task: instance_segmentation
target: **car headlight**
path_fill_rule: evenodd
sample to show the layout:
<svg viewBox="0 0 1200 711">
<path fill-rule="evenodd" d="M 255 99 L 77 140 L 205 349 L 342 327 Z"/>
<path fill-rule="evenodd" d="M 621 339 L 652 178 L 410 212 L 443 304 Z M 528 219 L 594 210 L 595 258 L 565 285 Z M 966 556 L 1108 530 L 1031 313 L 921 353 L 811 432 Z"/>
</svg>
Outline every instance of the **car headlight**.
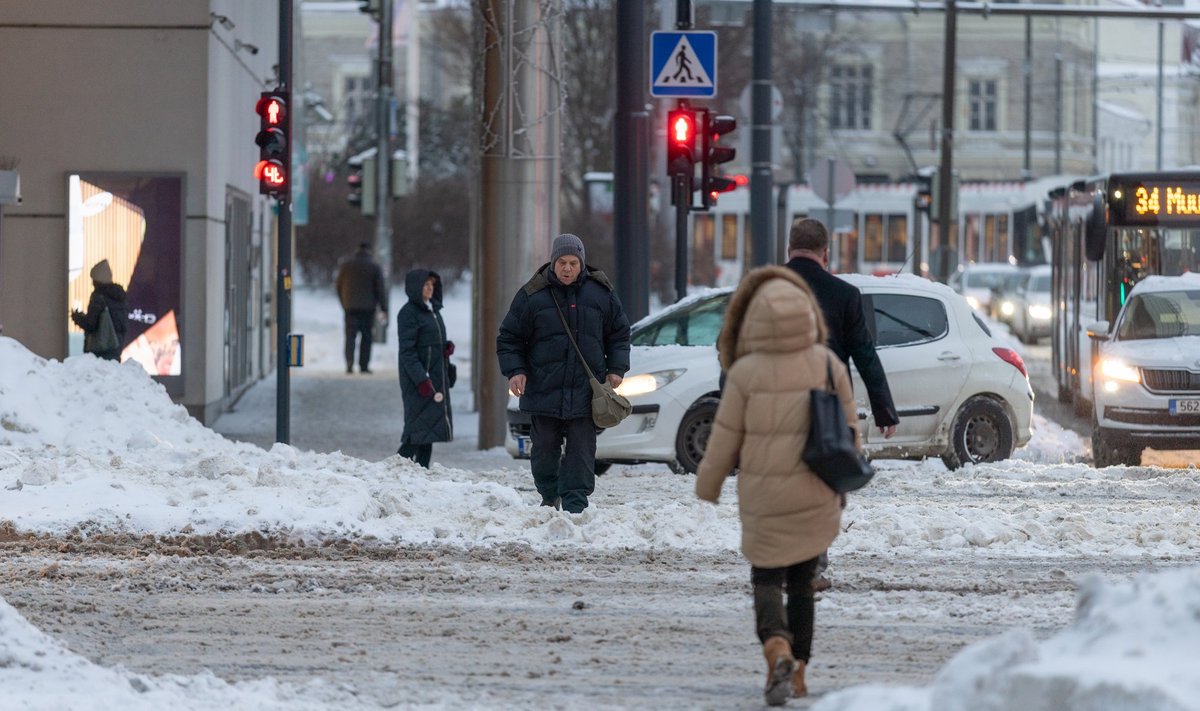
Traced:
<svg viewBox="0 0 1200 711">
<path fill-rule="evenodd" d="M 967 302 L 973 309 L 978 310 L 981 308 L 981 302 L 977 297 L 973 296 L 966 296 L 965 298 Z"/>
<path fill-rule="evenodd" d="M 1001 302 L 1000 309 L 1000 313 L 1004 316 L 1011 316 L 1014 314 L 1015 308 L 1014 304 L 1010 301 L 1006 301 Z"/>
<path fill-rule="evenodd" d="M 1035 304 L 1028 307 L 1028 313 L 1030 317 L 1035 320 L 1051 320 L 1052 312 L 1050 307 L 1046 305 Z"/>
<path fill-rule="evenodd" d="M 685 373 L 687 369 L 673 369 L 629 376 L 625 377 L 620 385 L 614 390 L 627 398 L 652 392 L 670 383 Z"/>
<path fill-rule="evenodd" d="M 1140 383 L 1140 377 L 1137 368 L 1129 365 L 1120 360 L 1111 358 L 1105 358 L 1100 361 L 1099 370 L 1103 376 L 1112 380 L 1116 380 L 1134 383 Z"/>
</svg>

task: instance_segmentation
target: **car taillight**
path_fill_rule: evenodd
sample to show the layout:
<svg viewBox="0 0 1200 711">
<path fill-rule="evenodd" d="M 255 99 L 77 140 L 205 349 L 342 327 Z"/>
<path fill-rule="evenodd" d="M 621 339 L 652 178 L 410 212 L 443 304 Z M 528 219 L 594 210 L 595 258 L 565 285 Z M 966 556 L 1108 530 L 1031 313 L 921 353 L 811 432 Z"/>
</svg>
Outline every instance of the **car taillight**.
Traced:
<svg viewBox="0 0 1200 711">
<path fill-rule="evenodd" d="M 995 354 L 1003 360 L 1009 363 L 1018 369 L 1024 377 L 1028 377 L 1028 372 L 1021 356 L 1015 351 L 1008 348 L 994 347 L 992 349 Z"/>
</svg>

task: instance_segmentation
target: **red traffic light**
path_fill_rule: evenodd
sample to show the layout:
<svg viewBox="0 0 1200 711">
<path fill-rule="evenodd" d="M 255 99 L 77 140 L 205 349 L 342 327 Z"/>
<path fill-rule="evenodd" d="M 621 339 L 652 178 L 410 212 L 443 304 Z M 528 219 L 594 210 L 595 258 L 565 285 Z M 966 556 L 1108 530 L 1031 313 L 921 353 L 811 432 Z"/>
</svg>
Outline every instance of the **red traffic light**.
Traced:
<svg viewBox="0 0 1200 711">
<path fill-rule="evenodd" d="M 695 129 L 694 117 L 688 113 L 676 112 L 671 119 L 671 132 L 672 140 L 677 144 L 686 144 L 690 146 L 694 142 Z"/>
<path fill-rule="evenodd" d="M 256 107 L 256 111 L 262 118 L 262 124 L 265 126 L 281 126 L 286 116 L 286 101 L 280 96 L 270 92 L 265 92 L 258 101 Z"/>
<path fill-rule="evenodd" d="M 259 148 L 259 159 L 254 168 L 254 176 L 259 182 L 259 193 L 285 200 L 289 193 L 290 163 L 290 123 L 288 113 L 289 93 L 281 88 L 270 91 L 262 92 L 254 108 L 260 119 L 260 127 L 254 141 Z"/>
</svg>

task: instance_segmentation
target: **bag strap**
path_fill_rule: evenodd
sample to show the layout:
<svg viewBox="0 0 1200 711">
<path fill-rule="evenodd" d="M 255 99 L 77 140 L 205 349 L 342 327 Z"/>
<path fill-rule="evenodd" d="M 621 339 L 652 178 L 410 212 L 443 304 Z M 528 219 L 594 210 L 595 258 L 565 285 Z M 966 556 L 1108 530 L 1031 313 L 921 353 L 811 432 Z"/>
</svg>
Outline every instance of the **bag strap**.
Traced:
<svg viewBox="0 0 1200 711">
<path fill-rule="evenodd" d="M 599 382 L 587 363 L 574 337 L 553 291 L 553 287 L 550 287 L 550 292 L 565 330 L 580 359 L 580 361 L 591 379 Z"/>
<path fill-rule="evenodd" d="M 827 355 L 827 384 L 828 392 L 832 393 L 836 392 L 834 384 L 834 379 L 832 373 L 832 360 Z"/>
</svg>

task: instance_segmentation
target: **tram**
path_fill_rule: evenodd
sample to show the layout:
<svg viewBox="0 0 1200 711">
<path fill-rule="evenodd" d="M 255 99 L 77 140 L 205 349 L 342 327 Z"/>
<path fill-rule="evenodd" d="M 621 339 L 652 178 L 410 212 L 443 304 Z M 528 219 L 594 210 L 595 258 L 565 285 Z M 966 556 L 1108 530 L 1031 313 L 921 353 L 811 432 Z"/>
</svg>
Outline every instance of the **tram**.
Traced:
<svg viewBox="0 0 1200 711">
<path fill-rule="evenodd" d="M 773 246 L 776 261 L 785 261 L 788 227 L 798 217 L 813 217 L 832 227 L 830 270 L 841 273 L 891 274 L 899 271 L 931 274 L 929 216 L 915 207 L 918 183 L 861 184 L 831 207 L 806 184 L 777 187 L 773 203 L 776 213 L 772 222 L 777 239 Z M 1041 221 L 1048 190 L 1066 179 L 1060 177 L 1021 182 L 964 183 L 959 186 L 957 220 L 949 242 L 959 247 L 951 256 L 952 268 L 972 262 L 1006 262 L 1019 265 L 1045 264 L 1049 259 L 1048 246 L 1043 240 Z M 718 204 L 706 213 L 693 213 L 691 220 L 692 280 L 694 284 L 724 286 L 737 284 L 750 260 L 749 187 L 742 187 L 719 196 Z"/>
<path fill-rule="evenodd" d="M 1088 325 L 1101 321 L 1113 322 L 1134 284 L 1151 275 L 1176 276 L 1188 272 L 1200 272 L 1200 171 L 1111 174 L 1061 185 L 1051 190 L 1046 222 L 1052 250 L 1052 368 L 1060 401 L 1072 404 L 1078 414 L 1085 415 L 1092 409 L 1092 367 L 1096 356 L 1094 342 L 1088 335 Z"/>
</svg>

